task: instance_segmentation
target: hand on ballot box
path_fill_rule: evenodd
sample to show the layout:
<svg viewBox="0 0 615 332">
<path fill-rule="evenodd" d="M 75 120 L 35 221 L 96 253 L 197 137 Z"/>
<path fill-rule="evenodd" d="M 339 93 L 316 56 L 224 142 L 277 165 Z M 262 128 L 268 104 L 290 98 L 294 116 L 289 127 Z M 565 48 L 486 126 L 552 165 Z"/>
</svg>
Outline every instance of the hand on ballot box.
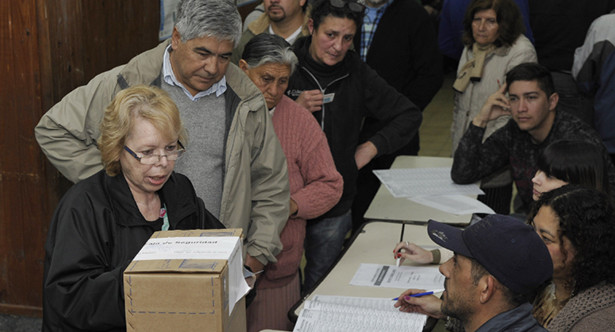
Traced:
<svg viewBox="0 0 615 332">
<path fill-rule="evenodd" d="M 430 295 L 414 297 L 410 295 L 416 294 L 425 293 L 425 290 L 415 289 L 408 289 L 399 296 L 397 301 L 393 306 L 404 312 L 412 312 L 424 314 L 434 318 L 441 319 L 447 317 L 442 313 L 440 308 L 443 301 L 434 295 Z"/>
<path fill-rule="evenodd" d="M 400 264 L 407 259 L 414 262 L 422 264 L 431 264 L 434 259 L 432 252 L 425 249 L 413 243 L 409 243 L 408 241 L 404 241 L 397 244 L 393 251 L 395 259 L 400 259 Z"/>
</svg>

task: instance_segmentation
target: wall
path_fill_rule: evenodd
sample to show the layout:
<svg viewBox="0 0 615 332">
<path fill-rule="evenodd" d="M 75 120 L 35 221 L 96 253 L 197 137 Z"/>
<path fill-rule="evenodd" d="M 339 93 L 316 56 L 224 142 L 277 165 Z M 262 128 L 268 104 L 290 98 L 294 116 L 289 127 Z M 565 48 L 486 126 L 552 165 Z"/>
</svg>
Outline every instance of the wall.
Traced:
<svg viewBox="0 0 615 332">
<path fill-rule="evenodd" d="M 44 244 L 49 222 L 56 204 L 70 185 L 45 158 L 34 139 L 33 129 L 44 112 L 69 92 L 101 72 L 126 62 L 135 55 L 158 44 L 159 0 L 1 0 L 0 5 L 0 72 L 0 147 L 0 313 L 41 315 L 42 284 Z"/>
</svg>

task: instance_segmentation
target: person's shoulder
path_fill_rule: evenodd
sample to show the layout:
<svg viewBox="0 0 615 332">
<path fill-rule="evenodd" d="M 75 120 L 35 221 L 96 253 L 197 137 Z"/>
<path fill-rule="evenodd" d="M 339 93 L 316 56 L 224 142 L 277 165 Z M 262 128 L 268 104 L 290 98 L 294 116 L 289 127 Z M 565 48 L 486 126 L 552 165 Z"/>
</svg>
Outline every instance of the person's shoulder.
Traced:
<svg viewBox="0 0 615 332">
<path fill-rule="evenodd" d="M 534 49 L 534 47 L 532 43 L 524 34 L 520 34 L 514 42 L 512 46 L 512 48 L 529 48 Z"/>
<path fill-rule="evenodd" d="M 599 17 L 594 20 L 591 25 L 589 30 L 591 31 L 594 30 L 598 30 L 606 32 L 614 33 L 613 29 L 612 28 L 613 24 L 615 24 L 615 13 L 609 13 L 611 14 L 606 14 Z"/>
<path fill-rule="evenodd" d="M 249 23 L 248 27 L 244 33 L 250 31 L 253 35 L 257 35 L 266 31 L 266 30 L 270 24 L 270 20 L 267 14 L 263 12 L 263 13 L 258 16 L 255 20 Z"/>
<path fill-rule="evenodd" d="M 394 13 L 398 15 L 402 15 L 407 17 L 409 14 L 413 17 L 428 17 L 427 12 L 423 8 L 417 1 L 397 0 L 393 0 L 384 13 Z"/>
<path fill-rule="evenodd" d="M 74 184 L 65 194 L 62 198 L 60 205 L 81 206 L 92 203 L 96 201 L 105 200 L 106 196 L 104 192 L 106 187 L 105 181 L 108 176 L 104 170 L 102 170 L 85 179 Z"/>
<path fill-rule="evenodd" d="M 250 99 L 256 96 L 260 95 L 260 91 L 253 83 L 247 75 L 236 65 L 232 63 L 229 63 L 225 75 L 226 80 L 227 84 L 238 97 L 242 100 Z"/>
<path fill-rule="evenodd" d="M 308 51 L 308 47 L 311 42 L 312 35 L 307 35 L 305 36 L 301 36 L 296 39 L 292 46 L 292 49 L 298 58 L 300 63 L 301 62 L 305 60 L 303 58 Z"/>
<path fill-rule="evenodd" d="M 293 100 L 289 96 L 284 95 L 280 101 L 276 110 L 280 109 L 283 113 L 297 121 L 302 122 L 310 119 L 314 119 L 314 117 L 311 112 L 310 112 L 304 107 Z"/>
<path fill-rule="evenodd" d="M 588 132 L 586 131 L 594 132 L 593 127 L 588 124 L 574 115 L 564 111 L 556 110 L 556 114 L 554 126 L 559 129 L 566 131 L 572 128 L 583 131 Z"/>
<path fill-rule="evenodd" d="M 162 42 L 157 46 L 141 53 L 132 58 L 127 64 L 123 66 L 120 74 L 129 86 L 140 84 L 148 84 L 160 76 L 163 64 L 164 53 L 170 43 L 170 39 L 169 39 Z"/>
</svg>

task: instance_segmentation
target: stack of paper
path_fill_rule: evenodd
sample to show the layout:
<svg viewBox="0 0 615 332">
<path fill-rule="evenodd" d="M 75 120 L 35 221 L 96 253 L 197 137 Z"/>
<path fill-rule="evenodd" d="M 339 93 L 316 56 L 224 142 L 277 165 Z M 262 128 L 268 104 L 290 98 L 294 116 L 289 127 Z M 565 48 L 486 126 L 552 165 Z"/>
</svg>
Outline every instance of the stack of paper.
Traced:
<svg viewBox="0 0 615 332">
<path fill-rule="evenodd" d="M 440 167 L 438 168 L 421 168 L 403 169 L 373 170 L 374 174 L 378 177 L 381 182 L 390 192 L 396 198 L 404 197 L 418 203 L 450 213 L 460 215 L 474 213 L 496 213 L 484 204 L 467 195 L 474 196 L 484 193 L 477 184 L 462 185 L 456 184 L 452 181 L 450 175 L 451 167 Z"/>
<path fill-rule="evenodd" d="M 336 332 L 351 331 L 355 332 L 378 331 L 422 331 L 428 316 L 422 314 L 401 312 L 392 305 L 396 302 L 389 298 L 373 298 L 338 296 L 315 295 L 311 300 L 306 301 L 293 331 L 308 332 L 323 332 L 327 331 Z"/>
</svg>

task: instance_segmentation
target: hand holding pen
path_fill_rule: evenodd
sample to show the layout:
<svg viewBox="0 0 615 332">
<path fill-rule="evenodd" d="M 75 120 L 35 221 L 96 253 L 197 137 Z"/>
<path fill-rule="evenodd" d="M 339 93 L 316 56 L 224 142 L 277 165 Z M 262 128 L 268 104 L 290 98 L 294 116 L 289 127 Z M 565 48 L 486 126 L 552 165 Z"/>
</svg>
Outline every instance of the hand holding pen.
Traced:
<svg viewBox="0 0 615 332">
<path fill-rule="evenodd" d="M 428 264 L 432 263 L 433 259 L 433 255 L 431 251 L 426 250 L 421 247 L 407 241 L 403 242 L 399 242 L 396 246 L 393 251 L 394 257 L 400 264 L 407 259 L 414 262 L 424 264 Z"/>
<path fill-rule="evenodd" d="M 399 296 L 397 301 L 393 306 L 404 312 L 414 312 L 424 314 L 439 319 L 447 317 L 441 312 L 440 308 L 442 300 L 433 295 L 427 295 L 419 296 L 419 294 L 430 293 L 424 290 L 414 289 L 408 289 Z"/>
<path fill-rule="evenodd" d="M 399 267 L 402 261 L 401 258 L 401 254 L 400 256 L 401 249 L 399 249 L 396 251 L 394 250 L 395 257 L 396 261 L 396 266 Z M 402 222 L 401 232 L 400 237 L 400 242 L 404 241 L 403 240 L 405 227 L 405 223 Z M 407 241 L 406 242 L 407 244 Z"/>
</svg>

